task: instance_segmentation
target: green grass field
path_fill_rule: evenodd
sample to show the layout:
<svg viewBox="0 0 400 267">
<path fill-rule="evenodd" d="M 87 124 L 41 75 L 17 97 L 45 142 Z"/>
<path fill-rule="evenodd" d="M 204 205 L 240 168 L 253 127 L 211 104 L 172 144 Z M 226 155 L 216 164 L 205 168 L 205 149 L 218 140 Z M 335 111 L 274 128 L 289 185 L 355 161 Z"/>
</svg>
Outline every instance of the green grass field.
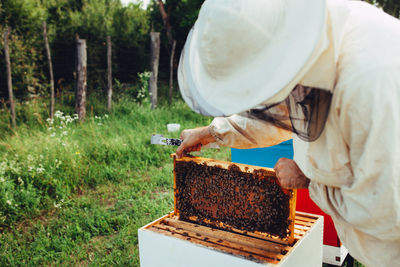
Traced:
<svg viewBox="0 0 400 267">
<path fill-rule="evenodd" d="M 41 101 L 32 101 L 19 107 L 19 117 L 25 120 L 14 133 L 7 129 L 7 115 L 5 111 L 0 114 L 3 130 L 0 142 L 0 266 L 139 266 L 137 239 L 138 228 L 172 210 L 173 206 L 173 179 L 171 154 L 175 148 L 150 145 L 150 137 L 154 132 L 178 138 L 179 133 L 167 133 L 166 123 L 181 123 L 183 129 L 208 124 L 211 119 L 194 114 L 181 100 L 171 105 L 163 104 L 153 112 L 148 106 L 143 106 L 123 98 L 115 104 L 113 114 L 105 115 L 104 110 L 91 109 L 88 103 L 88 117 L 84 123 L 79 123 L 71 113 L 71 107 L 59 106 L 66 114 L 58 112 L 54 122 L 47 120 L 45 103 Z M 205 156 L 227 160 L 231 157 L 227 148 L 219 150 L 209 150 L 201 153 Z"/>
</svg>

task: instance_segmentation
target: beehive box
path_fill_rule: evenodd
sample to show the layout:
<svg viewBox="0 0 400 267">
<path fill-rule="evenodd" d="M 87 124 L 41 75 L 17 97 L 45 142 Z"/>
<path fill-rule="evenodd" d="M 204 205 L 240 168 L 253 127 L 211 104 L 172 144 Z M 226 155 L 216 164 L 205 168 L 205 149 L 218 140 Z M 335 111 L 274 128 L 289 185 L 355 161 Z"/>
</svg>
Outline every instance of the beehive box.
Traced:
<svg viewBox="0 0 400 267">
<path fill-rule="evenodd" d="M 140 263 L 141 267 L 163 266 L 168 267 L 200 267 L 204 266 L 213 267 L 228 266 L 232 267 L 299 266 L 322 266 L 322 237 L 323 217 L 310 214 L 295 212 L 296 191 L 278 189 L 274 171 L 269 169 L 202 158 L 186 158 L 178 159 L 174 158 L 174 176 L 175 206 L 174 211 L 143 227 L 138 230 Z M 270 217 L 266 216 L 265 222 L 254 217 L 267 215 L 267 211 L 281 217 L 277 220 L 286 222 L 283 227 L 278 227 Z M 278 201 L 268 201 L 274 191 L 278 195 Z M 267 209 L 262 206 L 273 205 Z M 203 187 L 212 188 L 208 191 Z M 282 204 L 284 212 L 280 211 Z"/>
<path fill-rule="evenodd" d="M 233 163 L 210 159 L 195 157 L 186 157 L 179 159 L 174 158 L 174 179 L 175 213 L 180 220 L 239 233 L 246 233 L 285 244 L 292 244 L 294 240 L 294 230 L 296 195 L 296 190 L 286 190 L 281 188 L 278 182 L 273 169 Z"/>
<path fill-rule="evenodd" d="M 167 267 L 220 267 L 224 266 L 235 267 L 264 267 L 269 266 L 290 267 L 297 266 L 318 267 L 322 266 L 322 239 L 323 217 L 321 216 L 297 212 L 295 218 L 294 241 L 292 245 L 280 244 L 269 240 L 254 236 L 249 233 L 245 234 L 236 233 L 217 229 L 192 223 L 180 221 L 173 212 L 139 229 L 138 234 L 140 263 L 140 267 L 156 267 L 160 266 Z"/>
</svg>

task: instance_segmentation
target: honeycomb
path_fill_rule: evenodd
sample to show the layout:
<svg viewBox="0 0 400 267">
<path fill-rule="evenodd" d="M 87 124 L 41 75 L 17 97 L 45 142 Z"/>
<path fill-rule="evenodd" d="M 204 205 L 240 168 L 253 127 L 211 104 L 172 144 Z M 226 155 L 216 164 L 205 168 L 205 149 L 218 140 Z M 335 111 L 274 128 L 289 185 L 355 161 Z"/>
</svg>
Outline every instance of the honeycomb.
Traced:
<svg viewBox="0 0 400 267">
<path fill-rule="evenodd" d="M 220 166 L 210 166 L 205 163 L 200 163 L 192 161 L 175 161 L 175 204 L 180 220 L 192 222 L 203 225 L 220 228 L 233 228 L 248 231 L 258 231 L 282 238 L 287 237 L 290 232 L 289 227 L 291 223 L 290 217 L 290 203 L 291 191 L 283 190 L 280 186 L 272 172 L 268 172 L 263 169 L 256 169 L 251 172 L 242 170 L 232 163 L 227 169 Z"/>
</svg>

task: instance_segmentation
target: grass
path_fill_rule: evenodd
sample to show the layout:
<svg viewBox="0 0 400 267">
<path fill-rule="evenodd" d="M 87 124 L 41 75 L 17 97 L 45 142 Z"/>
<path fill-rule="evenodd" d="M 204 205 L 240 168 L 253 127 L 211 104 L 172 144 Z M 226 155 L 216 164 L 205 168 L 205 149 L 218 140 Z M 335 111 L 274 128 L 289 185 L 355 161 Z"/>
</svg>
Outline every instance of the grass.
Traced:
<svg viewBox="0 0 400 267">
<path fill-rule="evenodd" d="M 1 125 L 5 130 L 1 132 L 0 147 L 1 164 L 0 169 L 0 266 L 139 266 L 138 258 L 137 231 L 140 227 L 172 210 L 173 206 L 173 185 L 172 162 L 169 156 L 175 148 L 149 145 L 150 135 L 156 132 L 178 138 L 178 133 L 167 133 L 166 124 L 172 122 L 180 123 L 184 129 L 209 124 L 211 119 L 192 113 L 181 100 L 171 105 L 162 104 L 157 110 L 151 111 L 147 105 L 139 105 L 127 99 L 119 99 L 111 115 L 105 117 L 104 110 L 91 109 L 89 104 L 89 116 L 83 124 L 59 112 L 53 123 L 46 121 L 46 105 L 41 101 L 32 101 L 19 109 L 19 113 L 24 120 L 15 132 L 9 133 L 6 122 L 0 118 Z M 228 149 L 204 151 L 204 156 L 227 160 L 231 157 Z M 62 107 L 63 110 L 71 111 L 70 107 Z"/>
</svg>

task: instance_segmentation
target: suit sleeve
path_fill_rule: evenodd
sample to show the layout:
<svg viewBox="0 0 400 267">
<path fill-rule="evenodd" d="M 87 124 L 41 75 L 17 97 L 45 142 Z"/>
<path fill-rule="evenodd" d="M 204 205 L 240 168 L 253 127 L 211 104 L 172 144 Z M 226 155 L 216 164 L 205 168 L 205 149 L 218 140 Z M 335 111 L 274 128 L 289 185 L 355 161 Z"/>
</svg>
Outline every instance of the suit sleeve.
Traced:
<svg viewBox="0 0 400 267">
<path fill-rule="evenodd" d="M 234 115 L 226 118 L 218 117 L 213 120 L 209 127 L 212 134 L 220 145 L 242 149 L 262 147 L 266 147 L 278 144 L 293 137 L 291 132 L 276 127 L 271 123 L 246 117 L 242 115 Z"/>
</svg>

